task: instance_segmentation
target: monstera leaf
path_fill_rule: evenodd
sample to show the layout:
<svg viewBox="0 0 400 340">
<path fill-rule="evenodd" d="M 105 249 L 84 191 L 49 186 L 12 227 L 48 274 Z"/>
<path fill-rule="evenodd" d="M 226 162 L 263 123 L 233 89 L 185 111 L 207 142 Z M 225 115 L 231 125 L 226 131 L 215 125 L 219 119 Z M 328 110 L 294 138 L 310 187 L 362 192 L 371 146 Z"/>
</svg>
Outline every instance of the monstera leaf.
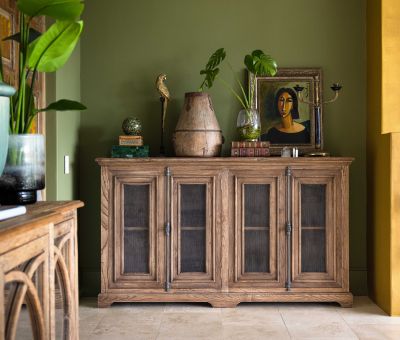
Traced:
<svg viewBox="0 0 400 340">
<path fill-rule="evenodd" d="M 29 45 L 28 52 L 28 60 L 27 67 L 31 69 L 35 68 L 39 71 L 44 72 L 53 72 L 55 71 L 65 64 L 75 47 L 83 28 L 83 22 L 81 21 L 75 22 L 57 21 L 39 38 Z"/>
<path fill-rule="evenodd" d="M 206 65 L 206 69 L 208 70 L 216 68 L 225 58 L 226 57 L 226 53 L 224 49 L 225 48 L 221 48 L 217 50 L 210 56 L 210 57 Z"/>
<path fill-rule="evenodd" d="M 18 0 L 17 3 L 18 9 L 23 13 L 31 17 L 43 15 L 48 16 L 57 20 L 76 20 L 81 14 L 83 10 L 84 6 L 83 2 L 79 0 Z"/>
<path fill-rule="evenodd" d="M 205 85 L 207 88 L 211 88 L 215 79 L 219 72 L 219 68 L 214 68 L 216 69 L 205 70 L 201 70 L 200 73 L 201 75 L 205 75 L 205 78 L 201 87 L 201 89 L 203 89 Z"/>
<path fill-rule="evenodd" d="M 219 68 L 216 66 L 219 66 L 221 62 L 225 59 L 226 55 L 224 48 L 219 48 L 221 49 L 216 50 L 210 57 L 206 65 L 205 69 L 201 70 L 200 73 L 201 75 L 205 75 L 205 78 L 200 87 L 200 90 L 203 91 L 204 87 L 211 88 L 215 79 L 219 72 Z"/>
<path fill-rule="evenodd" d="M 267 55 L 261 50 L 254 50 L 250 55 L 246 55 L 244 61 L 246 67 L 249 71 L 255 75 L 262 76 L 274 76 L 277 71 L 277 63 L 273 60 L 271 56 Z"/>
</svg>

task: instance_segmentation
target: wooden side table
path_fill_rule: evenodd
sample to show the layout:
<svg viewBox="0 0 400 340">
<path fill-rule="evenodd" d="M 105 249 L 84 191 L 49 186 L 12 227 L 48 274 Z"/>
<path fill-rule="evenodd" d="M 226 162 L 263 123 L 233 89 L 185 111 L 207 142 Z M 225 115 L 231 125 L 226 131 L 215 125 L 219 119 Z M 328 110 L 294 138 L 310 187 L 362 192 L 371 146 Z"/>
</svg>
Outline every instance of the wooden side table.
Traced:
<svg viewBox="0 0 400 340">
<path fill-rule="evenodd" d="M 24 215 L 0 222 L 0 339 L 17 339 L 26 334 L 32 334 L 34 339 L 79 339 L 78 296 L 77 217 L 77 209 L 84 205 L 79 200 L 64 202 L 39 202 L 31 206 L 27 206 L 28 212 Z"/>
</svg>

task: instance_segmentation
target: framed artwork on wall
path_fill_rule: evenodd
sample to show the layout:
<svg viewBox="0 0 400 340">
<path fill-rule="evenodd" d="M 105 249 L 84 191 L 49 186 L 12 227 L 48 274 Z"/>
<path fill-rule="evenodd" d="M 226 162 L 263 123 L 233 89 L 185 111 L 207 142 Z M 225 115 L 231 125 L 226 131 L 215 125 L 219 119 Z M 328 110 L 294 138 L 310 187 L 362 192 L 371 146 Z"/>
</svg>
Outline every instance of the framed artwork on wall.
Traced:
<svg viewBox="0 0 400 340">
<path fill-rule="evenodd" d="M 279 155 L 283 147 L 297 147 L 301 153 L 311 152 L 316 149 L 316 135 L 319 133 L 315 130 L 319 127 L 321 138 L 321 148 L 322 146 L 322 122 L 317 123 L 313 106 L 299 100 L 295 87 L 300 86 L 304 88 L 302 92 L 302 99 L 309 102 L 314 102 L 317 95 L 322 101 L 322 70 L 319 68 L 280 68 L 274 77 L 257 77 L 253 101 L 255 108 L 259 111 L 261 120 L 261 140 L 269 141 L 271 154 Z M 249 77 L 250 81 L 254 75 L 250 75 Z"/>
</svg>

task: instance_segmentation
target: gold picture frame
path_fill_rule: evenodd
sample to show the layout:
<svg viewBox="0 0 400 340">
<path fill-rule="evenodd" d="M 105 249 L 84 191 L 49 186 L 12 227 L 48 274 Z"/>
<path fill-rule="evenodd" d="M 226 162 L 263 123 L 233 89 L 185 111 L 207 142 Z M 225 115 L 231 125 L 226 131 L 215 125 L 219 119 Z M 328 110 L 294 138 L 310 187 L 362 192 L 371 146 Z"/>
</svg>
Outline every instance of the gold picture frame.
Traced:
<svg viewBox="0 0 400 340">
<path fill-rule="evenodd" d="M 273 77 L 257 76 L 256 78 L 254 95 L 253 100 L 253 107 L 259 111 L 261 122 L 261 140 L 270 140 L 270 154 L 279 156 L 283 147 L 295 147 L 299 149 L 300 154 L 308 153 L 317 150 L 316 143 L 316 136 L 320 136 L 321 149 L 323 145 L 322 122 L 315 122 L 318 118 L 312 105 L 304 103 L 300 101 L 294 88 L 298 85 L 304 88 L 302 92 L 302 98 L 307 101 L 314 102 L 317 95 L 322 100 L 322 68 L 279 68 L 277 74 Z M 277 108 L 277 95 L 283 92 L 290 93 L 291 100 L 293 100 L 292 112 L 290 113 L 293 117 L 293 121 L 299 128 L 300 132 L 289 133 L 283 132 L 281 117 Z M 252 82 L 254 75 L 249 75 L 249 84 Z M 322 117 L 322 113 L 318 116 Z"/>
</svg>

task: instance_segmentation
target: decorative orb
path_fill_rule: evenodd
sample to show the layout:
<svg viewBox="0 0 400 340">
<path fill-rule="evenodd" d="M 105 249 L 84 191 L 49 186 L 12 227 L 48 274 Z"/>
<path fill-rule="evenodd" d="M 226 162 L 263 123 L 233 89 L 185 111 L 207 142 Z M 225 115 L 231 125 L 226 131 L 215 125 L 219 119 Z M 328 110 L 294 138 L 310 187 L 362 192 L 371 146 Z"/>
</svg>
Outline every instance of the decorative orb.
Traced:
<svg viewBox="0 0 400 340">
<path fill-rule="evenodd" d="M 125 119 L 122 124 L 122 128 L 123 132 L 127 135 L 141 135 L 142 131 L 142 125 L 141 121 L 137 118 L 133 117 L 129 117 Z"/>
</svg>

